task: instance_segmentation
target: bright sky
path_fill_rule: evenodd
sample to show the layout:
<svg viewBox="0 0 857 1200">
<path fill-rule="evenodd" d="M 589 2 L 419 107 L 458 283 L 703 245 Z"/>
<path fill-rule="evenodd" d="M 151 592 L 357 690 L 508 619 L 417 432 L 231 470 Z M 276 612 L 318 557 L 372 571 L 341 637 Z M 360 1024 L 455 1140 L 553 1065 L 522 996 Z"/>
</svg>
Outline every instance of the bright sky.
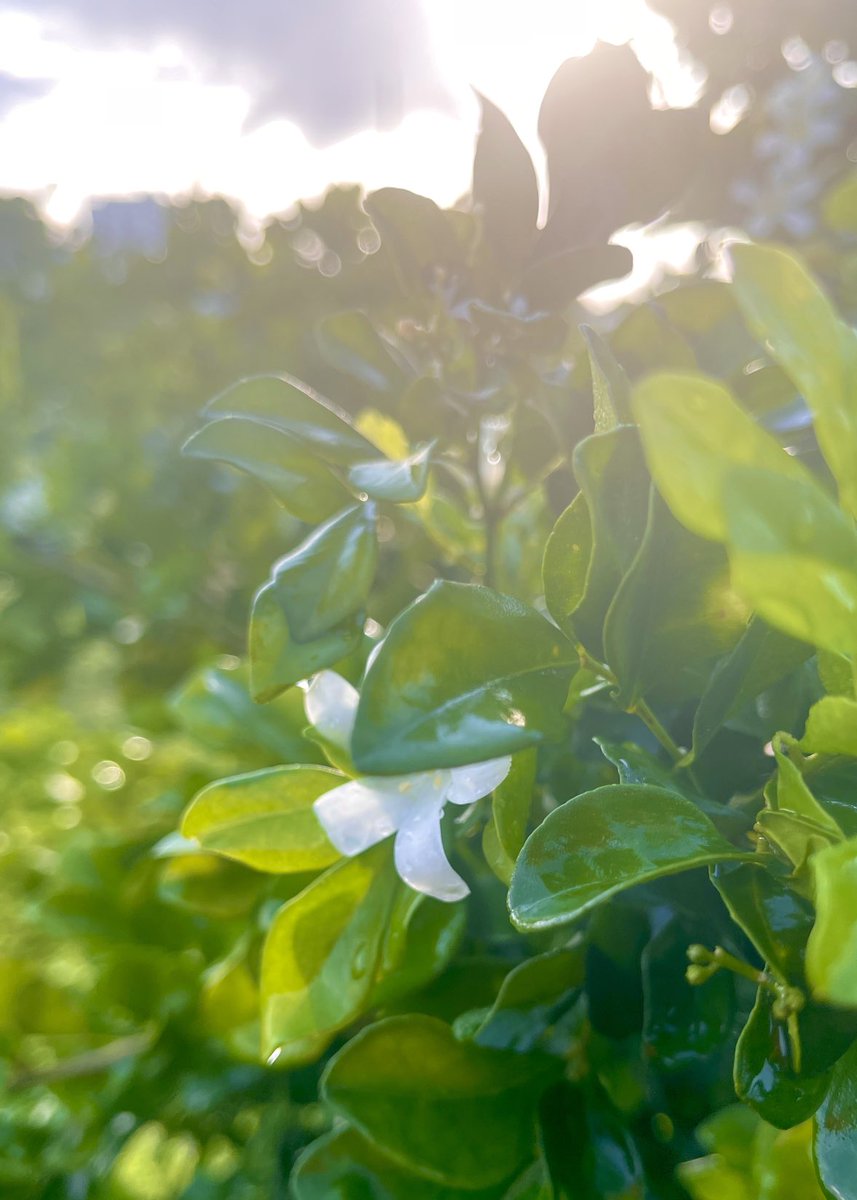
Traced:
<svg viewBox="0 0 857 1200">
<path fill-rule="evenodd" d="M 25 0 L 0 0 L 0 74 L 49 84 L 46 94 L 17 103 L 0 122 L 0 189 L 37 196 L 46 215 L 60 225 L 74 221 L 91 196 L 141 192 L 186 193 L 197 187 L 239 199 L 250 214 L 261 217 L 320 194 L 333 182 L 359 181 L 369 189 L 387 185 L 407 187 L 449 204 L 467 189 L 478 110 L 468 84 L 482 91 L 508 114 L 536 155 L 535 124 L 539 101 L 550 76 L 566 57 L 588 52 L 597 36 L 616 41 L 633 38 L 641 56 L 687 94 L 688 80 L 678 69 L 669 25 L 647 9 L 642 0 L 424 0 L 437 67 L 455 100 L 457 113 L 414 111 L 392 132 L 365 131 L 320 150 L 310 145 L 296 124 L 281 119 L 245 129 L 251 98 L 239 85 L 215 85 L 202 79 L 177 45 L 161 44 L 138 49 L 99 49 L 62 42 L 39 17 L 8 6 Z"/>
</svg>

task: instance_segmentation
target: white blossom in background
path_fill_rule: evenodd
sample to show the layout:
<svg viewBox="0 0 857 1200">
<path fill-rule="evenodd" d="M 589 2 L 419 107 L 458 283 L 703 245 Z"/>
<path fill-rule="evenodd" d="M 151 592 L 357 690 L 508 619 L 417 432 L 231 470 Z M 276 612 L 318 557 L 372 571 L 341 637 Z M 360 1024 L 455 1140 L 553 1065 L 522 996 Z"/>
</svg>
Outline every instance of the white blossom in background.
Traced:
<svg viewBox="0 0 857 1200">
<path fill-rule="evenodd" d="M 504 780 L 511 766 L 510 755 L 468 766 L 393 776 L 363 776 L 350 780 L 317 798 L 313 808 L 331 843 L 346 857 L 353 857 L 395 833 L 394 860 L 398 875 L 413 889 L 443 901 L 456 901 L 467 895 L 470 889 L 450 865 L 443 846 L 440 822 L 446 803 L 466 806 L 487 795 Z M 334 671 L 323 671 L 315 676 L 304 697 L 307 717 L 316 730 L 333 745 L 348 750 L 359 698 L 358 691 Z"/>
</svg>

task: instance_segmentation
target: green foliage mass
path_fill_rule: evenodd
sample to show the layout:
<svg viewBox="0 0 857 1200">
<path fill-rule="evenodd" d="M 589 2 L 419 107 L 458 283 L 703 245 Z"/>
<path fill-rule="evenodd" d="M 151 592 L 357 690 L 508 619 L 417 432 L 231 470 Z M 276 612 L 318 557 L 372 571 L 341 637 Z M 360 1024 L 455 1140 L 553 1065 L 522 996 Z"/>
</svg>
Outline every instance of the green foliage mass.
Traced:
<svg viewBox="0 0 857 1200">
<path fill-rule="evenodd" d="M 628 253 L 606 240 L 619 223 L 652 218 L 692 192 L 681 145 L 696 115 L 653 113 L 628 51 L 601 47 L 591 61 L 561 68 L 541 109 L 550 185 L 545 226 L 532 162 L 505 117 L 485 101 L 471 199 L 448 211 L 404 190 L 339 191 L 270 229 L 249 258 L 222 203 L 172 208 L 163 262 L 89 247 L 62 252 L 18 202 L 0 207 L 13 260 L 0 296 L 0 394 L 8 450 L 0 466 L 0 771 L 3 787 L 0 955 L 0 1194 L 13 1200 L 678 1200 L 853 1200 L 857 1195 L 857 391 L 853 381 L 857 190 L 847 174 L 816 197 L 827 231 L 802 249 L 736 244 L 729 283 L 691 276 L 592 325 L 576 297 L 628 268 Z M 452 864 L 465 899 L 412 887 L 415 814 L 434 830 L 434 872 Z M 595 138 L 578 103 L 598 67 L 617 108 L 608 136 Z M 363 806 L 361 821 L 326 815 L 336 794 Z M 629 136 L 636 130 L 652 157 L 644 175 Z M 336 690 L 335 719 L 317 689 Z"/>
</svg>

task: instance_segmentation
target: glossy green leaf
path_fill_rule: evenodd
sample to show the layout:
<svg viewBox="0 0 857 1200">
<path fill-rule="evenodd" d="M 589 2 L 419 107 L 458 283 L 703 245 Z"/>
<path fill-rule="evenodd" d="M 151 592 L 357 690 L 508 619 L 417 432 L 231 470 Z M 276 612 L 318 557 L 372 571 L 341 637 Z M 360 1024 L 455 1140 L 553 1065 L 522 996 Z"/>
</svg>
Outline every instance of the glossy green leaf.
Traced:
<svg viewBox="0 0 857 1200">
<path fill-rule="evenodd" d="M 671 763 L 666 763 L 632 742 L 613 743 L 597 736 L 594 740 L 606 758 L 617 770 L 620 783 L 634 785 L 650 785 L 671 791 L 691 801 L 708 817 L 719 831 L 729 838 L 739 838 L 752 827 L 752 818 L 744 811 L 710 799 L 698 791 L 691 781 L 686 770 Z"/>
<path fill-rule="evenodd" d="M 545 603 L 550 614 L 564 632 L 573 636 L 571 617 L 583 597 L 592 549 L 592 527 L 586 498 L 581 491 L 557 520 L 545 546 L 542 570 Z"/>
<path fill-rule="evenodd" d="M 360 1032 L 331 1060 L 322 1079 L 322 1092 L 328 1103 L 384 1153 L 400 1165 L 447 1186 L 476 1189 L 502 1183 L 531 1158 L 535 1100 L 558 1068 L 544 1057 L 494 1051 L 457 1041 L 448 1026 L 434 1018 L 415 1015 L 389 1018 Z"/>
<path fill-rule="evenodd" d="M 830 1074 L 827 1068 L 814 1072 L 806 1062 L 799 1071 L 796 1062 L 796 1052 L 786 1022 L 776 1019 L 772 1011 L 772 995 L 767 989 L 759 987 L 754 1007 L 737 1043 L 734 1067 L 735 1090 L 739 1098 L 753 1107 L 765 1121 L 778 1128 L 786 1129 L 810 1117 L 817 1109 L 827 1091 Z"/>
<path fill-rule="evenodd" d="M 664 1070 L 680 1070 L 716 1053 L 731 1029 L 735 1008 L 734 979 L 727 972 L 719 972 L 703 985 L 693 986 L 686 981 L 687 947 L 693 940 L 692 934 L 679 919 L 672 919 L 651 938 L 644 950 L 641 959 L 644 1006 L 643 1043 L 647 1057 Z"/>
<path fill-rule="evenodd" d="M 394 621 L 363 683 L 351 751 L 359 771 L 386 774 L 468 764 L 524 749 L 546 737 L 559 736 L 563 726 L 561 711 L 574 652 L 554 627 L 528 606 L 486 588 L 443 582 L 437 583 Z"/>
<path fill-rule="evenodd" d="M 336 862 L 340 855 L 329 842 L 312 809 L 313 802 L 321 795 L 340 784 L 344 777 L 337 772 L 322 767 L 295 765 L 272 768 L 224 779 L 208 785 L 192 801 L 183 819 L 182 832 L 185 837 L 197 839 L 205 850 L 222 854 L 259 870 L 286 873 L 319 870 Z"/>
<path fill-rule="evenodd" d="M 446 1184 L 422 1178 L 402 1168 L 354 1130 L 343 1128 L 317 1139 L 298 1159 L 289 1181 L 295 1200 L 499 1200 L 499 1193 L 496 1188 L 474 1190 L 451 1188 Z"/>
<path fill-rule="evenodd" d="M 383 457 L 376 447 L 355 429 L 349 416 L 306 384 L 290 376 L 282 375 L 264 375 L 242 380 L 211 400 L 205 410 L 208 416 L 253 418 L 287 434 L 329 463 L 344 464 L 374 457 Z"/>
<path fill-rule="evenodd" d="M 805 731 L 800 743 L 801 749 L 809 754 L 843 755 L 857 758 L 857 701 L 847 696 L 826 696 L 813 705 L 809 712 Z"/>
<path fill-rule="evenodd" d="M 275 580 L 261 587 L 254 598 L 250 624 L 249 645 L 251 688 L 254 699 L 263 703 L 275 697 L 286 688 L 322 669 L 333 666 L 357 649 L 363 637 L 364 616 L 362 612 L 353 613 L 338 626 L 309 642 L 299 642 L 292 636 Z"/>
<path fill-rule="evenodd" d="M 781 983 L 798 986 L 803 984 L 805 946 L 814 915 L 811 903 L 791 886 L 786 876 L 764 866 L 746 863 L 725 863 L 714 866 L 710 876 L 732 917 L 752 942 L 766 966 Z"/>
<path fill-rule="evenodd" d="M 811 865 L 815 886 L 816 920 L 807 945 L 807 973 L 816 995 L 834 1004 L 857 1008 L 857 839 L 852 838 L 823 849 L 812 858 Z"/>
<path fill-rule="evenodd" d="M 699 374 L 662 374 L 649 377 L 634 388 L 631 404 L 640 430 L 648 464 L 657 487 L 677 519 L 699 536 L 724 542 L 730 533 L 725 505 L 730 489 L 726 481 L 736 466 L 754 467 L 781 476 L 787 485 L 811 481 L 804 468 L 736 404 L 726 387 Z"/>
<path fill-rule="evenodd" d="M 812 648 L 806 643 L 792 638 L 769 626 L 759 618 L 753 618 L 732 650 L 711 674 L 694 716 L 692 747 L 692 758 L 696 758 L 703 752 L 719 729 L 746 704 L 780 680 L 809 656 Z"/>
<path fill-rule="evenodd" d="M 479 1045 L 490 1048 L 514 1050 L 526 1054 L 538 1046 L 546 1033 L 562 1013 L 566 1011 L 579 995 L 584 979 L 584 955 L 581 948 L 577 950 L 560 950 L 538 955 L 521 963 L 508 974 L 493 1005 L 470 1034 L 471 1039 Z"/>
<path fill-rule="evenodd" d="M 728 545 L 734 587 L 768 623 L 792 637 L 844 654 L 857 653 L 857 533 L 852 522 L 811 479 L 789 479 L 780 473 L 748 468 L 727 472 L 725 504 Z"/>
<path fill-rule="evenodd" d="M 647 881 L 708 864 L 748 857 L 725 840 L 706 816 L 694 804 L 673 792 L 650 786 L 629 786 L 612 784 L 583 794 L 556 808 L 529 837 L 518 860 L 509 895 L 509 904 L 513 923 L 522 930 L 544 929 L 572 921 L 621 891 Z"/>
<path fill-rule="evenodd" d="M 827 1196 L 837 1200 L 854 1200 L 857 1195 L 857 1041 L 835 1066 L 828 1092 L 819 1109 L 815 1124 L 814 1150 L 817 1169 Z"/>
<path fill-rule="evenodd" d="M 815 432 L 822 451 L 838 483 L 843 504 L 853 515 L 857 512 L 857 336 L 843 321 L 801 262 L 789 252 L 772 246 L 736 245 L 730 251 L 734 264 L 734 291 L 752 329 L 790 376 L 812 409 Z"/>
<path fill-rule="evenodd" d="M 282 610 L 292 641 L 303 643 L 312 642 L 333 630 L 358 613 L 364 614 L 367 597 L 374 581 L 378 557 L 374 505 L 362 504 L 345 511 L 314 531 L 309 537 L 273 566 L 268 588 Z"/>
<path fill-rule="evenodd" d="M 652 488 L 646 530 L 639 549 L 609 607 L 604 626 L 604 654 L 619 683 L 617 702 L 627 709 L 665 678 L 676 675 L 676 664 L 686 667 L 730 650 L 745 628 L 749 611 L 730 586 L 728 564 L 723 549 L 690 533 L 674 518 L 660 496 Z"/>
<path fill-rule="evenodd" d="M 266 485 L 289 512 L 300 519 L 312 523 L 324 520 L 354 499 L 322 461 L 295 437 L 278 429 L 244 417 L 224 417 L 206 425 L 186 442 L 182 452 L 189 456 L 223 462 L 248 473 Z"/>
<path fill-rule="evenodd" d="M 313 1060 L 336 1032 L 360 1015 L 368 1001 L 378 970 L 391 914 L 400 886 L 392 864 L 392 848 L 387 841 L 352 859 L 345 859 L 317 879 L 280 909 L 266 937 L 261 967 L 262 1051 L 284 1065 Z"/>
<path fill-rule="evenodd" d="M 357 492 L 365 493 L 370 499 L 400 503 L 415 502 L 423 496 L 426 490 L 434 443 L 422 447 L 401 461 L 377 461 L 352 464 L 348 470 L 348 481 Z"/>
<path fill-rule="evenodd" d="M 643 1200 L 646 1191 L 643 1165 L 634 1139 L 619 1117 L 598 1093 L 563 1082 L 557 1084 L 546 1093 L 540 1106 L 540 1129 L 542 1150 L 555 1195 L 579 1198 L 583 1200 Z"/>
</svg>

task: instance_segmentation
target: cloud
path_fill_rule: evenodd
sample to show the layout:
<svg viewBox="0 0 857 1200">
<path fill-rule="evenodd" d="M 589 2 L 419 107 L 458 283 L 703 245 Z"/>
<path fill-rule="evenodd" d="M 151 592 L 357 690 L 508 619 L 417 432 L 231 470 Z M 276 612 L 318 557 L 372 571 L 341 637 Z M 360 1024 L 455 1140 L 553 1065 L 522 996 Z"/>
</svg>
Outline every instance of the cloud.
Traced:
<svg viewBox="0 0 857 1200">
<path fill-rule="evenodd" d="M 254 97 L 253 126 L 280 116 L 294 121 L 314 144 L 328 144 L 366 127 L 393 128 L 405 113 L 420 108 L 448 109 L 451 105 L 433 61 L 421 0 L 219 0 L 63 0 L 26 0 L 26 13 L 48 19 L 53 35 L 88 49 L 121 47 L 145 50 L 170 41 L 178 45 L 207 83 L 239 83 Z M 12 7 L 0 0 L 0 10 Z"/>
<path fill-rule="evenodd" d="M 21 79 L 0 71 L 0 120 L 9 111 L 21 103 L 37 99 L 44 95 L 50 90 L 51 85 L 48 81 L 25 79 Z"/>
</svg>

